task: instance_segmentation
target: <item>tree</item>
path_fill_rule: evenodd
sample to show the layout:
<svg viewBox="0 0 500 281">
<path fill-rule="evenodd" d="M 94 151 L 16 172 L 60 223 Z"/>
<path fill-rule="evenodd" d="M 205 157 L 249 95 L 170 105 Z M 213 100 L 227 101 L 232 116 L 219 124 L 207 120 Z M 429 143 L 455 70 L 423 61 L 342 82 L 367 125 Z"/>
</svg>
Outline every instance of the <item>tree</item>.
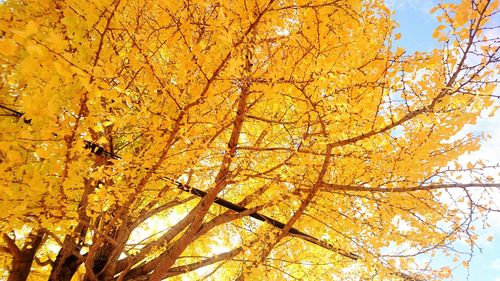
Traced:
<svg viewBox="0 0 500 281">
<path fill-rule="evenodd" d="M 384 3 L 378 0 L 214 1 L 71 1 L 6 1 L 0 4 L 1 92 L 0 144 L 1 202 L 2 261 L 9 280 L 73 280 L 159 280 L 170 277 L 225 280 L 344 279 L 352 275 L 364 280 L 394 279 L 413 280 L 449 278 L 449 268 L 433 268 L 416 258 L 440 250 L 453 253 L 452 242 L 460 238 L 475 247 L 474 222 L 493 209 L 488 195 L 500 186 L 489 171 L 498 167 L 480 162 L 463 167 L 455 161 L 463 153 L 477 149 L 482 136 L 456 136 L 466 124 L 473 124 L 483 110 L 493 112 L 495 73 L 498 69 L 499 41 L 491 19 L 498 11 L 498 1 L 465 0 L 457 4 L 441 3 L 434 11 L 441 22 L 434 35 L 444 48 L 411 54 L 392 46 L 400 35 L 393 33 L 396 25 Z"/>
</svg>

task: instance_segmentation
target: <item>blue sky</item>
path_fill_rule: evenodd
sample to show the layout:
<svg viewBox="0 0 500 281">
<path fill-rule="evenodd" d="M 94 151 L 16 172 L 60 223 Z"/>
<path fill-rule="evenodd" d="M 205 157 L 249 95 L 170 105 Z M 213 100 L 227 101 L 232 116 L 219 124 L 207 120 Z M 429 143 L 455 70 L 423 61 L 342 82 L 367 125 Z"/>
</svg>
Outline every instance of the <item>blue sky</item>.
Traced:
<svg viewBox="0 0 500 281">
<path fill-rule="evenodd" d="M 401 32 L 402 36 L 397 45 L 403 47 L 408 51 L 412 52 L 417 50 L 422 51 L 427 51 L 439 46 L 437 42 L 432 38 L 433 29 L 437 26 L 438 22 L 428 11 L 439 2 L 435 0 L 386 0 L 387 3 L 391 9 L 396 10 L 395 19 L 400 25 L 397 32 Z M 438 256 L 434 258 L 433 264 L 441 266 L 447 265 L 455 269 L 452 280 L 463 281 L 461 280 L 500 281 L 500 214 L 493 214 L 487 222 L 492 226 L 487 229 L 482 229 L 478 227 L 479 240 L 478 242 L 480 249 L 476 249 L 475 256 L 470 264 L 469 271 L 461 266 L 460 262 L 456 263 L 452 263 L 452 257 Z M 493 118 L 485 117 L 480 120 L 475 126 L 466 126 L 463 133 L 484 131 L 492 135 L 491 139 L 484 141 L 480 150 L 460 157 L 460 162 L 466 163 L 470 161 L 473 162 L 479 159 L 488 159 L 490 164 L 496 163 L 500 163 L 500 127 L 500 111 Z M 463 249 L 464 243 L 458 240 L 455 246 Z M 493 241 L 487 241 L 487 237 L 491 235 L 494 237 Z M 500 193 L 497 193 L 498 197 L 497 202 L 500 202 Z M 500 89 L 497 89 L 497 93 L 500 93 Z"/>
</svg>

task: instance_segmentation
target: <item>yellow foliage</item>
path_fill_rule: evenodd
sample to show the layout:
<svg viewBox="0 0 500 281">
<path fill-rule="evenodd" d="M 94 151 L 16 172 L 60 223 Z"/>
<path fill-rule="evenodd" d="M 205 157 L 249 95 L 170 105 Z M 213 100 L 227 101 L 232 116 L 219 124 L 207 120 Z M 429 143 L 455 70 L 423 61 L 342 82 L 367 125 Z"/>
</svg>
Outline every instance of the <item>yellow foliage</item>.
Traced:
<svg viewBox="0 0 500 281">
<path fill-rule="evenodd" d="M 456 137 L 466 124 L 474 124 L 484 108 L 493 108 L 494 72 L 498 62 L 498 43 L 482 31 L 499 2 L 485 0 L 455 4 L 443 3 L 433 11 L 441 22 L 432 36 L 445 44 L 441 49 L 411 54 L 392 45 L 402 37 L 383 1 L 340 0 L 274 1 L 119 1 L 7 1 L 0 3 L 0 201 L 0 229 L 7 254 L 0 257 L 9 270 L 20 264 L 15 249 L 34 254 L 39 261 L 53 260 L 32 264 L 30 279 L 70 280 L 82 278 L 102 280 L 131 280 L 147 274 L 152 281 L 167 278 L 234 280 L 240 275 L 250 280 L 346 280 L 354 276 L 376 280 L 391 280 L 409 275 L 436 280 L 452 276 L 448 267 L 431 271 L 412 257 L 445 247 L 471 230 L 464 227 L 469 215 L 460 200 L 445 200 L 438 189 L 449 188 L 498 187 L 498 180 L 483 173 L 487 166 L 470 163 L 463 167 L 454 160 L 464 153 L 478 149 L 480 139 L 472 135 Z M 482 174 L 475 182 L 454 183 L 466 171 Z M 58 265 L 74 273 L 65 279 L 59 275 Z"/>
</svg>

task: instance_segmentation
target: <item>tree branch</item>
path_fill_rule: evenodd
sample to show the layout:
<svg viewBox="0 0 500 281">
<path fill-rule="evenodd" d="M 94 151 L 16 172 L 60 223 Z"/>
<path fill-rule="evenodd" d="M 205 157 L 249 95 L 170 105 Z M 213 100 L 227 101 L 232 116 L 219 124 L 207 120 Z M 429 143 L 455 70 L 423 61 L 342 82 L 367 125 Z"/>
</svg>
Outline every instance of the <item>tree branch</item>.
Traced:
<svg viewBox="0 0 500 281">
<path fill-rule="evenodd" d="M 441 189 L 454 189 L 461 188 L 459 189 L 474 188 L 500 188 L 500 183 L 485 183 L 447 184 L 440 184 L 422 185 L 410 187 L 397 187 L 393 188 L 375 187 L 358 186 L 344 185 L 331 184 L 327 183 L 323 183 L 321 187 L 326 188 L 325 191 L 345 191 L 368 192 L 376 192 L 399 193 L 434 190 Z"/>
</svg>

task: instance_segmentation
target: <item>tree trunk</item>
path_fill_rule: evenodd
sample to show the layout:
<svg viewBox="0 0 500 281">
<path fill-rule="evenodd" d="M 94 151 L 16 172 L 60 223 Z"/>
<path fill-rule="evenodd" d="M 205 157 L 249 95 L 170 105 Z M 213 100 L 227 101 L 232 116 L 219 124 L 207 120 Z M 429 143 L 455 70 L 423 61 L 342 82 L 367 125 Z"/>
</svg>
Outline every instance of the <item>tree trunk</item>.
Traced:
<svg viewBox="0 0 500 281">
<path fill-rule="evenodd" d="M 29 234 L 28 242 L 20 250 L 16 245 L 13 239 L 11 239 L 8 235 L 4 234 L 3 237 L 6 242 L 8 246 L 9 251 L 13 258 L 12 263 L 12 267 L 9 271 L 8 281 L 23 281 L 27 279 L 31 270 L 31 268 L 36 252 L 42 241 L 45 233 L 41 231 L 39 232 L 33 232 Z"/>
<path fill-rule="evenodd" d="M 80 248 L 76 244 L 73 238 L 66 236 L 63 247 L 61 248 L 55 261 L 48 281 L 70 281 L 83 261 L 83 260 L 75 255 L 74 252 L 79 252 Z"/>
<path fill-rule="evenodd" d="M 83 263 L 83 259 L 74 254 L 79 254 L 82 248 L 88 228 L 82 221 L 89 221 L 89 219 L 85 212 L 85 208 L 87 204 L 88 196 L 95 190 L 95 186 L 91 180 L 85 178 L 85 188 L 78 209 L 79 218 L 81 221 L 77 225 L 72 235 L 67 235 L 64 240 L 63 245 L 59 252 L 53 265 L 49 280 L 50 281 L 70 281 L 73 276 L 76 272 L 79 266 Z"/>
</svg>

